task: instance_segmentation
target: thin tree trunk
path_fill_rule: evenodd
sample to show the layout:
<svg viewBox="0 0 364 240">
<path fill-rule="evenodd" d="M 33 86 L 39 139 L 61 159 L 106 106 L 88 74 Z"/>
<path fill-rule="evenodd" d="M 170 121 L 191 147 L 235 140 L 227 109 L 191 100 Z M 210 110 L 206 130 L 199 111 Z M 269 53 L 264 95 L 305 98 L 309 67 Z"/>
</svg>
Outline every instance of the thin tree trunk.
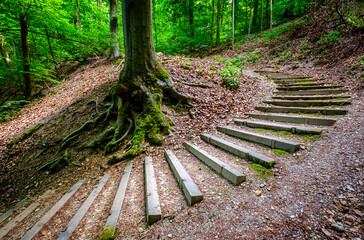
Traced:
<svg viewBox="0 0 364 240">
<path fill-rule="evenodd" d="M 155 18 L 155 1 L 152 1 L 152 19 L 154 28 L 155 42 L 155 47 L 157 51 L 158 49 L 158 37 L 157 24 Z"/>
<path fill-rule="evenodd" d="M 245 27 L 244 25 L 245 31 L 244 31 L 246 35 L 248 32 L 247 28 L 248 30 L 248 0 L 245 0 Z"/>
<path fill-rule="evenodd" d="M 217 22 L 216 29 L 217 27 L 216 32 L 216 42 L 219 43 L 220 43 L 220 23 L 221 17 L 220 19 L 221 15 L 221 0 L 217 0 Z"/>
<path fill-rule="evenodd" d="M 263 2 L 265 1 L 261 0 L 262 1 L 261 8 L 261 24 L 260 33 L 262 36 L 263 26 L 263 11 L 264 13 L 263 8 L 264 10 Z"/>
<path fill-rule="evenodd" d="M 272 28 L 273 16 L 273 10 L 272 3 L 273 5 L 273 0 L 270 0 L 270 25 L 271 39 L 272 41 L 272 36 L 273 36 L 272 32 Z"/>
<path fill-rule="evenodd" d="M 257 25 L 258 13 L 258 8 L 259 4 L 258 0 L 254 0 L 254 4 L 253 17 L 252 24 L 254 29 L 256 29 Z"/>
<path fill-rule="evenodd" d="M 214 28 L 214 12 L 215 14 L 214 3 L 216 1 L 212 0 L 212 9 L 211 24 L 211 34 L 210 39 L 211 49 L 213 45 L 213 36 L 214 30 L 213 32 Z"/>
<path fill-rule="evenodd" d="M 252 5 L 253 1 L 252 3 L 253 0 L 251 0 L 250 4 L 249 19 L 248 34 L 249 35 L 250 35 L 251 29 L 252 15 Z"/>
<path fill-rule="evenodd" d="M 57 67 L 53 51 L 51 45 L 48 31 L 46 28 L 45 30 L 47 37 L 48 44 L 49 48 L 52 58 L 53 61 L 56 67 Z"/>
<path fill-rule="evenodd" d="M 120 56 L 118 38 L 118 0 L 109 0 L 110 4 L 110 31 L 111 45 L 110 58 L 115 58 Z"/>
<path fill-rule="evenodd" d="M 80 13 L 79 4 L 78 0 L 75 0 L 76 14 L 76 21 L 75 25 L 79 28 L 81 27 L 80 18 Z"/>
<path fill-rule="evenodd" d="M 23 69 L 24 75 L 23 73 L 24 79 L 24 92 L 26 99 L 30 98 L 32 94 L 31 84 L 30 67 L 29 47 L 28 40 L 28 30 L 27 21 L 25 16 L 20 16 L 19 21 L 20 19 L 21 35 L 22 48 L 23 58 Z"/>
<path fill-rule="evenodd" d="M 235 15 L 235 0 L 233 0 L 233 6 L 232 21 L 232 49 L 234 49 L 234 32 L 235 28 L 234 30 Z"/>
<path fill-rule="evenodd" d="M 8 63 L 10 62 L 10 59 L 6 49 L 4 39 L 2 35 L 1 34 L 0 32 L 0 53 L 2 57 L 3 60 Z"/>
<path fill-rule="evenodd" d="M 190 37 L 193 38 L 194 38 L 194 0 L 189 0 L 189 27 Z"/>
</svg>

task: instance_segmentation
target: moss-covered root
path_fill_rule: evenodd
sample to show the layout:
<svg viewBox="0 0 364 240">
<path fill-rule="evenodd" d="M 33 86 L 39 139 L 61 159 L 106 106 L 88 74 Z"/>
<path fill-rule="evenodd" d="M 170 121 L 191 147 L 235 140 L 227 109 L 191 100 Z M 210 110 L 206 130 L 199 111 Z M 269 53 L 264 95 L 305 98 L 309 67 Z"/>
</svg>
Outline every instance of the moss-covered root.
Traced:
<svg viewBox="0 0 364 240">
<path fill-rule="evenodd" d="M 111 225 L 105 227 L 100 235 L 99 240 L 112 240 L 116 238 L 116 231 L 113 226 L 109 226 Z"/>
<path fill-rule="evenodd" d="M 5 146 L 8 147 L 3 151 L 8 152 L 15 146 L 15 145 L 29 137 L 38 129 L 44 124 L 42 123 L 38 123 L 33 127 L 26 131 L 20 136 L 19 137 L 8 142 L 9 143 Z"/>
<path fill-rule="evenodd" d="M 55 159 L 40 167 L 38 170 L 39 171 L 49 170 L 50 172 L 54 172 L 56 171 L 65 165 L 69 165 L 68 158 L 69 160 L 69 155 L 67 149 L 64 154 L 60 157 Z"/>
<path fill-rule="evenodd" d="M 123 155 L 114 155 L 109 159 L 108 164 L 114 164 L 118 162 L 131 159 L 139 155 L 144 152 L 146 148 L 149 144 L 156 145 L 162 145 L 164 142 L 163 135 L 168 134 L 171 127 L 169 123 L 165 123 L 163 117 L 158 104 L 155 104 L 154 106 L 148 114 L 144 114 L 137 120 L 136 124 L 136 128 L 133 135 L 131 142 L 133 146 Z"/>
</svg>

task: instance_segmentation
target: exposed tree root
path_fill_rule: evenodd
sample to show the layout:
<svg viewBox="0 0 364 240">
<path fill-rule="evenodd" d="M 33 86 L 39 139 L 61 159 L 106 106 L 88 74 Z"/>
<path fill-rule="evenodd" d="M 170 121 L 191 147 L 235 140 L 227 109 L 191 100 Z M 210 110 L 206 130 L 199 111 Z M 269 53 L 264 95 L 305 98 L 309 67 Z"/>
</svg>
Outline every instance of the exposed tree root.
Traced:
<svg viewBox="0 0 364 240">
<path fill-rule="evenodd" d="M 38 170 L 39 171 L 49 170 L 50 172 L 54 172 L 58 170 L 58 169 L 64 165 L 69 165 L 68 158 L 69 160 L 69 155 L 67 149 L 64 154 L 60 157 L 55 159 L 40 167 Z"/>
</svg>

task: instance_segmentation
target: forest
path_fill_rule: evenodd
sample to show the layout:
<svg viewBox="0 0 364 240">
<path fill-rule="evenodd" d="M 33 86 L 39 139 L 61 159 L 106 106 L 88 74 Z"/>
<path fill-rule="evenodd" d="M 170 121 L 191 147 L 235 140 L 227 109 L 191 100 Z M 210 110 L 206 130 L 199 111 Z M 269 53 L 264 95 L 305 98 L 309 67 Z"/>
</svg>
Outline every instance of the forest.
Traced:
<svg viewBox="0 0 364 240">
<path fill-rule="evenodd" d="M 364 119 L 364 3 L 358 0 L 188 0 L 1 0 L 0 5 L 0 239 L 273 239 L 356 239 L 364 234 L 362 224 L 364 213 L 363 201 Z"/>
</svg>

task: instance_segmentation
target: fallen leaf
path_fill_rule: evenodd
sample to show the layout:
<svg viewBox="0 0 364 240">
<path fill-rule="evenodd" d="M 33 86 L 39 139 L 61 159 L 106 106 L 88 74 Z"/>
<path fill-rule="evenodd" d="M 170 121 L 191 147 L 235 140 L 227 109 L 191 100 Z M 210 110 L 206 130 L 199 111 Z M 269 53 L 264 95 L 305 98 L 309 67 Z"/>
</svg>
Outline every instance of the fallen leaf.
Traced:
<svg viewBox="0 0 364 240">
<path fill-rule="evenodd" d="M 333 236 L 332 235 L 329 231 L 323 228 L 322 229 L 323 233 L 329 237 Z"/>
<path fill-rule="evenodd" d="M 271 191 L 272 190 L 272 186 L 270 186 L 266 188 L 268 189 L 266 190 Z"/>
<path fill-rule="evenodd" d="M 256 196 L 260 196 L 262 193 L 262 191 L 260 190 L 258 190 L 255 192 Z"/>
<path fill-rule="evenodd" d="M 356 209 L 353 209 L 354 213 L 361 217 L 364 215 L 362 212 Z"/>
</svg>

